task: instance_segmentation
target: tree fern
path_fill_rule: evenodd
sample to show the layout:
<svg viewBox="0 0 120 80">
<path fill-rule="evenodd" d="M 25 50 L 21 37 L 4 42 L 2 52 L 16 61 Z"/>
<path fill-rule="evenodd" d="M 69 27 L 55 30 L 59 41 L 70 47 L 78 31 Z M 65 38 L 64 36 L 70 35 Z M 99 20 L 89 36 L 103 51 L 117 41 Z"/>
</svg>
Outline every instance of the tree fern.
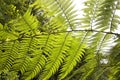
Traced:
<svg viewBox="0 0 120 80">
<path fill-rule="evenodd" d="M 119 27 L 118 26 L 120 22 L 120 16 L 116 13 L 120 8 L 120 0 L 88 0 L 84 3 L 86 7 L 82 10 L 84 11 L 83 17 L 79 18 L 73 4 L 73 0 L 34 0 L 36 1 L 30 0 L 21 0 L 23 1 L 15 0 L 11 0 L 7 1 L 3 0 L 0 0 L 0 79 L 5 80 L 50 80 L 98 80 L 102 79 L 107 80 L 107 79 L 114 80 L 119 80 L 119 73 L 120 75 L 119 66 L 120 65 L 119 58 L 119 33 L 116 33 Z M 102 60 L 104 59 L 108 60 L 108 63 L 103 63 Z"/>
</svg>

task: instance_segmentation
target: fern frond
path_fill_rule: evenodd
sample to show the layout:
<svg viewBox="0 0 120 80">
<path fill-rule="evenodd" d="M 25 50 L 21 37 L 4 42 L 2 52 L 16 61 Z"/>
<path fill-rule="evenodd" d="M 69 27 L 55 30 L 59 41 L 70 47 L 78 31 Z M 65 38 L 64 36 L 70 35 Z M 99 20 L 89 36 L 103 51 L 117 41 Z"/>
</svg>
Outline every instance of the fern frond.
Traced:
<svg viewBox="0 0 120 80">
<path fill-rule="evenodd" d="M 21 17 L 16 20 L 10 21 L 9 24 L 11 24 L 13 28 L 16 32 L 19 32 L 19 34 L 23 34 L 27 32 L 27 34 L 31 35 L 29 34 L 33 33 L 35 36 L 36 32 L 36 31 L 38 27 L 38 22 L 35 16 L 31 15 L 31 9 L 29 8 L 26 13 L 22 16 L 19 16 Z"/>
<path fill-rule="evenodd" d="M 95 55 L 93 50 L 91 49 L 86 50 L 86 48 L 82 59 L 77 65 L 75 68 L 75 69 L 72 70 L 71 74 L 66 77 L 65 80 L 75 80 L 73 79 L 79 80 L 83 80 L 92 79 L 90 76 L 94 75 L 92 74 L 95 73 L 95 69 L 97 64 L 97 60 L 95 59 Z"/>
<path fill-rule="evenodd" d="M 110 73 L 109 78 L 111 80 L 119 80 L 120 76 L 119 77 L 120 70 L 119 72 L 120 60 L 120 55 L 119 51 L 120 47 L 120 41 L 119 43 L 120 38 L 118 36 L 118 39 L 116 41 L 116 45 L 111 49 L 109 58 L 110 62 L 110 71 L 111 75 Z"/>
<path fill-rule="evenodd" d="M 31 63 L 33 63 L 28 65 L 32 67 L 28 67 L 27 71 L 29 71 L 23 75 L 25 78 L 25 80 L 33 79 L 34 77 L 40 73 L 45 65 L 45 64 L 47 60 L 45 56 L 45 54 L 48 55 L 48 53 L 43 53 L 46 52 L 42 50 L 43 46 L 45 48 L 47 44 L 46 42 L 47 40 L 47 37 L 44 37 L 47 35 L 42 36 L 37 36 L 33 41 L 31 47 L 32 50 L 36 52 L 32 52 L 31 57 L 32 55 L 31 62 Z M 45 40 L 46 38 L 46 41 Z"/>
<path fill-rule="evenodd" d="M 84 11 L 83 18 L 79 19 L 73 4 L 73 0 L 34 0 L 36 1 L 30 0 L 24 0 L 16 2 L 12 0 L 7 1 L 1 0 L 0 7 L 0 79 L 5 80 L 34 80 L 75 80 L 73 79 L 80 80 L 85 80 L 92 79 L 90 80 L 96 79 L 94 80 L 103 79 L 119 79 L 120 69 L 119 71 L 120 61 L 119 47 L 120 43 L 119 38 L 119 33 L 115 33 L 119 27 L 120 17 L 117 12 L 120 8 L 120 0 L 88 0 L 84 3 L 86 7 L 82 10 Z M 102 58 L 108 59 L 108 54 L 110 54 L 108 63 L 106 64 L 102 63 Z M 7 11 L 5 6 L 10 7 Z M 8 16 L 4 14 L 9 13 Z M 13 16 L 16 11 L 15 17 Z M 119 40 L 116 43 L 115 40 Z M 106 76 L 107 73 L 110 76 Z M 11 16 L 7 18 L 10 14 Z M 117 39 L 113 39 L 117 37 Z"/>
<path fill-rule="evenodd" d="M 42 45 L 45 44 L 45 40 L 44 43 L 42 43 L 44 41 L 41 42 L 37 40 L 36 39 L 36 35 L 40 34 L 39 30 L 38 29 L 38 22 L 36 18 L 30 14 L 31 12 L 29 8 L 28 10 L 25 14 L 24 16 L 20 16 L 20 18 L 15 20 L 10 21 L 9 24 L 11 27 L 12 25 L 11 30 L 13 31 L 19 35 L 16 39 L 17 42 L 19 42 L 19 46 L 18 50 L 19 51 L 15 50 L 19 53 L 17 57 L 15 55 L 12 54 L 16 54 L 15 53 L 7 54 L 5 55 L 13 55 L 12 57 L 13 57 L 12 59 L 15 61 L 11 61 L 11 56 L 8 63 L 9 63 L 11 64 L 7 67 L 9 70 L 13 70 L 16 72 L 16 76 L 18 72 L 21 72 L 19 73 L 23 75 L 22 78 L 20 75 L 21 79 L 25 79 L 25 76 L 29 77 L 27 78 L 30 79 L 34 78 L 40 71 L 41 71 L 42 67 L 43 66 L 45 62 L 45 58 L 42 54 L 42 53 L 40 53 L 41 50 L 40 49 L 44 46 Z M 31 63 L 35 63 L 33 64 L 38 65 L 36 67 L 32 65 L 29 64 Z M 11 41 L 11 43 L 14 42 L 10 39 L 12 38 L 6 38 L 10 40 L 7 42 Z M 38 62 L 34 62 L 37 58 Z M 35 68 L 39 71 L 34 70 L 32 69 Z M 41 54 L 41 56 L 37 56 L 39 53 L 39 55 Z M 28 68 L 27 68 L 28 66 L 32 66 Z M 8 45 L 11 46 L 12 46 L 12 44 Z M 36 57 L 33 59 L 31 58 Z M 43 39 L 44 38 L 40 39 L 43 40 Z M 15 59 L 13 59 L 14 57 L 15 57 Z M 25 72 L 28 71 L 28 73 Z M 11 37 L 10 34 L 9 36 Z M 5 58 L 4 56 L 3 59 Z M 27 75 L 32 75 L 30 76 Z M 31 73 L 32 72 L 34 73 Z"/>
<path fill-rule="evenodd" d="M 59 80 L 63 79 L 72 71 L 75 66 L 76 66 L 77 62 L 79 62 L 84 54 L 84 52 L 83 54 L 84 50 L 85 46 L 84 46 L 82 41 L 83 41 L 85 40 L 79 41 L 81 40 L 76 40 L 73 38 L 75 42 L 72 42 L 71 45 L 71 50 L 67 52 L 70 54 L 68 56 L 65 60 L 65 62 L 62 67 L 61 72 L 61 74 L 59 76 Z M 80 43 L 79 44 L 79 42 L 80 42 Z"/>
<path fill-rule="evenodd" d="M 99 53 L 105 54 L 109 53 L 107 52 L 114 46 L 113 42 L 114 44 L 113 34 L 103 33 L 105 31 L 109 31 L 111 32 L 117 29 L 116 27 L 118 27 L 117 23 L 118 25 L 119 23 L 119 19 L 114 17 L 116 16 L 117 18 L 117 15 L 115 13 L 117 9 L 118 3 L 118 1 L 114 1 L 106 0 L 105 1 L 101 0 L 98 1 L 94 0 L 88 0 L 90 1 L 86 1 L 85 4 L 88 7 L 84 9 L 83 8 L 85 15 L 84 14 L 84 18 L 81 19 L 82 25 L 81 27 L 84 29 L 92 30 L 90 31 L 92 32 L 90 36 L 91 36 L 89 40 L 89 43 L 90 49 L 94 50 L 97 54 L 96 57 L 98 58 L 97 62 L 99 63 L 97 64 L 102 64 L 100 63 L 101 57 L 100 59 Z M 87 77 L 87 76 L 83 78 L 82 76 L 82 79 L 86 79 Z M 107 8 L 105 9 L 106 11 L 102 10 L 103 8 Z M 96 30 L 99 32 L 94 32 L 94 30 Z M 110 11 L 107 11 L 108 9 Z M 108 14 L 105 13 L 108 12 Z M 99 75 L 100 76 L 103 74 Z M 112 45 L 109 45 L 110 44 Z M 103 71 L 104 73 L 104 70 Z"/>
<path fill-rule="evenodd" d="M 76 10 L 75 12 L 74 7 L 71 0 L 64 0 L 66 1 L 62 0 L 52 0 L 50 1 L 46 0 L 42 1 L 38 0 L 31 6 L 36 6 L 36 8 L 38 8 L 46 12 L 44 13 L 47 13 L 46 16 L 51 17 L 51 20 L 57 19 L 55 18 L 59 16 L 60 17 L 61 15 L 61 19 L 63 16 L 65 19 L 66 24 L 65 22 L 65 24 L 63 23 L 61 23 L 65 25 L 62 27 L 66 26 L 72 28 L 70 29 L 75 28 L 75 24 L 79 21 L 78 20 L 76 13 Z M 57 22 L 61 22 L 60 18 Z M 57 25 L 59 25 L 58 23 Z M 43 5 L 40 5 L 41 4 Z"/>
<path fill-rule="evenodd" d="M 97 62 L 95 54 L 93 50 L 91 48 L 89 51 L 89 49 L 85 51 L 86 55 L 85 57 L 85 61 L 86 63 L 80 67 L 79 66 L 78 71 L 81 71 L 81 78 L 80 76 L 79 80 L 86 80 L 90 78 L 93 79 L 91 78 L 93 74 L 94 72 L 95 74 L 95 69 L 97 65 Z"/>
<path fill-rule="evenodd" d="M 59 68 L 61 64 L 61 62 L 62 64 L 65 57 L 65 54 L 67 54 L 67 50 L 69 50 L 69 46 L 67 45 L 69 45 L 69 41 L 71 41 L 70 36 L 69 37 L 70 33 L 66 33 L 68 34 L 59 34 L 59 36 L 57 35 L 51 35 L 55 38 L 52 39 L 53 42 L 51 43 L 54 44 L 54 49 L 53 47 L 52 52 L 48 57 L 48 61 L 45 67 L 45 69 L 41 76 L 40 75 L 40 79 L 45 80 L 49 79 L 52 75 L 56 73 L 56 72 Z M 50 38 L 52 38 L 51 36 Z"/>
<path fill-rule="evenodd" d="M 11 31 L 7 25 L 3 26 L 4 25 L 0 24 L 0 41 L 4 41 L 15 40 L 18 38 L 19 34 L 17 34 L 13 31 Z"/>
<path fill-rule="evenodd" d="M 100 30 L 106 30 L 110 31 L 110 32 L 115 30 L 117 27 L 118 22 L 119 18 L 116 17 L 116 15 L 117 17 L 116 12 L 118 5 L 119 0 L 110 0 L 112 1 L 108 0 L 107 0 L 103 1 L 103 2 L 100 7 L 99 10 L 99 14 L 97 16 L 97 23 L 96 24 L 97 28 L 103 28 Z"/>
<path fill-rule="evenodd" d="M 18 50 L 19 46 L 19 42 L 17 41 L 13 41 L 15 42 L 5 42 L 1 45 L 2 47 L 1 46 L 0 60 L 0 71 L 4 71 L 2 72 L 6 71 L 9 71 L 14 64 L 15 61 L 19 52 Z"/>
<path fill-rule="evenodd" d="M 46 59 L 44 55 L 37 54 L 39 55 L 35 55 L 38 57 L 33 58 L 31 62 L 32 63 L 28 65 L 31 67 L 28 67 L 27 71 L 29 71 L 23 74 L 23 79 L 28 80 L 32 79 L 36 76 L 38 76 L 36 75 L 40 73 L 42 69 L 45 64 L 45 61 Z"/>
<path fill-rule="evenodd" d="M 107 45 L 103 47 L 102 44 L 104 44 L 105 41 L 102 40 L 102 42 L 97 40 L 103 39 L 102 38 L 102 37 L 104 34 L 100 31 L 106 31 L 110 28 L 107 28 L 113 25 L 112 24 L 116 25 L 116 27 L 117 27 L 116 23 L 117 25 L 119 21 L 118 22 L 118 18 L 113 18 L 118 15 L 115 14 L 116 9 L 117 10 L 118 2 L 118 0 L 116 4 L 115 1 L 110 1 L 108 0 L 108 2 L 107 4 L 107 0 L 103 1 L 104 0 L 95 1 L 97 0 L 88 0 L 90 1 L 86 1 L 85 4 L 87 7 L 88 8 L 83 9 L 85 14 L 85 18 L 82 18 L 82 19 L 81 23 L 82 21 L 84 28 L 85 26 L 88 27 L 83 29 L 91 29 L 91 32 L 93 29 L 93 33 L 91 35 L 90 39 L 89 39 L 91 44 L 90 46 L 94 44 L 94 49 L 97 49 L 97 54 L 100 50 L 101 52 L 101 48 L 104 49 L 104 48 L 107 49 L 109 48 L 109 50 L 111 46 L 106 47 L 108 46 Z M 105 40 L 111 41 L 109 40 L 114 36 L 110 35 L 112 36 L 108 38 L 105 38 Z M 94 32 L 94 30 L 98 30 L 98 32 Z M 104 7 L 106 11 L 102 10 Z M 107 11 L 108 12 L 108 14 L 104 13 Z M 104 51 L 101 53 L 105 53 Z M 110 16 L 108 16 L 109 13 Z M 104 17 L 106 16 L 107 18 Z M 115 19 L 115 24 L 114 22 Z M 113 20 L 113 23 L 110 22 L 112 22 Z M 106 24 L 106 29 L 105 27 Z M 111 43 L 113 42 L 108 42 Z M 110 10 L 108 11 L 106 10 Z M 92 44 L 91 42 L 92 40 Z M 96 48 L 95 46 L 96 44 Z M 102 18 L 99 18 L 100 17 Z M 112 18 L 112 21 L 111 20 Z"/>
<path fill-rule="evenodd" d="M 82 26 L 80 26 L 84 29 L 92 29 L 90 30 L 95 29 L 95 25 L 96 15 L 97 17 L 99 7 L 101 3 L 101 0 L 89 0 L 84 3 L 86 7 L 86 8 L 83 9 L 84 13 L 84 17 L 82 19 L 81 17 L 81 22 Z"/>
<path fill-rule="evenodd" d="M 40 39 L 42 37 L 34 37 L 32 38 L 23 38 L 19 45 L 20 45 L 19 49 L 19 53 L 17 57 L 15 62 L 14 63 L 14 64 L 11 69 L 12 70 L 16 71 L 17 73 L 20 72 L 21 76 L 22 74 L 21 79 L 23 79 L 28 80 L 34 78 L 42 69 L 45 64 L 46 59 L 44 55 L 42 54 L 42 50 L 40 49 L 44 46 L 42 45 L 45 44 L 45 40 L 43 44 Z"/>
</svg>

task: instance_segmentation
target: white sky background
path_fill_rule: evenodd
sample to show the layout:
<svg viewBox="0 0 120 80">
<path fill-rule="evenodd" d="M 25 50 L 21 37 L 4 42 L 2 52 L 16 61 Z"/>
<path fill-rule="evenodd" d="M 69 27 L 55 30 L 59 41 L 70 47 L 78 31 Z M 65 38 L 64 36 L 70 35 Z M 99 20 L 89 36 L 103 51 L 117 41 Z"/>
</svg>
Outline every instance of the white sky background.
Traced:
<svg viewBox="0 0 120 80">
<path fill-rule="evenodd" d="M 84 7 L 84 2 L 87 0 L 73 0 L 73 4 L 75 5 L 75 9 L 78 10 L 79 17 L 82 17 L 83 11 L 82 10 Z"/>
<path fill-rule="evenodd" d="M 88 0 L 73 0 L 73 4 L 75 5 L 75 9 L 79 11 L 76 13 L 80 15 L 77 17 L 81 17 L 79 18 L 83 17 L 83 11 L 82 10 L 85 6 L 84 7 L 84 2 Z M 118 28 L 115 32 L 120 34 L 120 25 L 119 23 Z M 120 16 L 120 10 L 118 10 L 117 9 L 116 14 Z"/>
</svg>

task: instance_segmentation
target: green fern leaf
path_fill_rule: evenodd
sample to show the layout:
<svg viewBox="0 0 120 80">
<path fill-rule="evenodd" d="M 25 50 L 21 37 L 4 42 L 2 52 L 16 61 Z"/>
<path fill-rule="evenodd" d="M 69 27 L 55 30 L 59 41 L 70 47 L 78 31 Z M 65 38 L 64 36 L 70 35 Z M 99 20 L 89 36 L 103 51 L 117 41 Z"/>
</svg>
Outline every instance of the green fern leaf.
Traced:
<svg viewBox="0 0 120 80">
<path fill-rule="evenodd" d="M 36 31 L 38 27 L 38 22 L 35 16 L 31 15 L 31 9 L 27 9 L 29 10 L 22 16 L 20 16 L 20 18 L 16 20 L 11 21 L 10 23 L 11 23 L 14 30 L 18 32 L 20 33 L 18 34 L 23 34 L 24 33 L 28 34 L 33 33 L 34 35 L 37 34 Z"/>
<path fill-rule="evenodd" d="M 80 44 L 80 45 L 78 45 L 79 43 L 77 42 L 80 42 L 76 40 L 76 41 L 71 43 L 72 45 L 71 44 L 71 49 L 72 50 L 68 51 L 69 55 L 65 60 L 65 62 L 63 66 L 62 65 L 61 74 L 59 76 L 59 80 L 63 79 L 72 71 L 75 66 L 76 66 L 77 62 L 79 62 L 84 54 L 83 51 L 84 53 L 84 49 L 85 47 L 84 46 Z M 77 49 L 76 50 L 76 48 L 77 48 Z"/>
<path fill-rule="evenodd" d="M 43 73 L 40 78 L 40 79 L 45 80 L 49 79 L 52 75 L 56 73 L 56 72 L 59 68 L 61 64 L 61 62 L 62 64 L 65 57 L 65 54 L 68 54 L 66 53 L 69 48 L 67 45 L 70 45 L 68 44 L 70 40 L 71 40 L 69 35 L 71 34 L 69 33 L 67 33 L 64 37 L 64 34 L 60 34 L 59 36 L 55 36 L 55 38 L 53 38 L 53 41 L 58 43 L 57 44 L 53 43 L 51 43 L 55 45 L 53 46 L 56 47 L 52 49 L 52 52 L 48 59 L 48 61 L 45 67 L 45 69 Z"/>
</svg>

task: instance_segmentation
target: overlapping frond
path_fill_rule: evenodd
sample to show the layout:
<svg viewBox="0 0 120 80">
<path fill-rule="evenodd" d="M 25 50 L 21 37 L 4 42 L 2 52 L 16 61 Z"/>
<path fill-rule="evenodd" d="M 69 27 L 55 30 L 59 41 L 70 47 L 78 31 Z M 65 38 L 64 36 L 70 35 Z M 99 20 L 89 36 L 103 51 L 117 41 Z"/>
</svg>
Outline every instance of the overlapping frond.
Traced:
<svg viewBox="0 0 120 80">
<path fill-rule="evenodd" d="M 9 71 L 13 64 L 17 56 L 18 52 L 19 45 L 18 41 L 13 41 L 15 42 L 6 42 L 2 44 L 1 51 L 1 55 L 0 53 L 1 57 L 0 55 L 1 59 L 0 60 L 1 60 L 0 69 L 0 71 Z"/>
<path fill-rule="evenodd" d="M 20 18 L 15 21 L 16 20 L 14 20 L 9 23 L 12 23 L 12 27 L 17 33 L 18 31 L 20 35 L 21 34 L 29 32 L 28 34 L 30 34 L 30 33 L 35 35 L 36 33 L 36 31 L 38 27 L 38 20 L 37 22 L 36 17 L 31 15 L 31 9 L 28 9 L 26 13 L 22 16 L 20 16 Z"/>
<path fill-rule="evenodd" d="M 81 61 L 81 59 L 84 54 L 84 46 L 79 39 L 77 40 L 73 40 L 76 42 L 72 42 L 71 45 L 72 45 L 70 49 L 71 50 L 67 52 L 69 53 L 68 57 L 66 57 L 65 61 L 62 67 L 60 76 L 59 77 L 60 80 L 65 78 L 73 69 L 76 65 L 77 63 L 77 62 Z M 79 44 L 79 42 L 80 42 L 80 43 Z M 76 48 L 77 48 L 77 49 L 76 50 Z"/>
<path fill-rule="evenodd" d="M 46 39 L 46 37 L 40 37 L 36 34 L 38 34 L 41 32 L 37 32 L 38 26 L 38 24 L 37 19 L 30 14 L 32 12 L 28 9 L 24 16 L 20 16 L 20 18 L 15 20 L 10 21 L 9 24 L 11 28 L 12 31 L 11 32 L 17 33 L 17 37 L 15 38 L 11 38 L 10 34 L 7 35 L 4 42 L 1 41 L 1 60 L 1 64 L 0 64 L 2 72 L 0 73 L 5 72 L 10 73 L 15 70 L 14 79 L 17 78 L 24 79 L 28 80 L 34 78 L 37 74 L 39 72 L 42 70 L 42 66 L 45 64 L 45 60 L 46 60 L 44 55 L 42 55 L 41 49 L 46 42 L 42 40 Z M 6 29 L 2 29 L 3 27 L 1 24 L 1 31 L 5 30 Z M 35 65 L 31 65 L 32 62 Z M 3 38 L 1 37 L 1 39 L 5 39 Z M 29 71 L 26 73 L 24 72 Z M 18 74 L 19 74 L 19 76 L 17 76 Z M 20 76 L 20 75 L 24 75 L 22 76 Z M 38 37 L 35 36 L 37 35 Z M 38 62 L 35 61 L 37 60 Z M 10 30 L 9 28 L 8 30 Z M 46 36 L 45 34 L 44 36 Z M 40 42 L 39 40 L 40 38 Z M 35 71 L 34 69 L 35 67 Z M 32 67 L 29 67 L 30 66 Z M 30 68 L 27 68 L 28 67 Z M 29 76 L 30 75 L 32 76 Z"/>
<path fill-rule="evenodd" d="M 18 35 L 19 34 L 15 34 L 13 31 L 12 33 L 10 29 L 7 25 L 3 26 L 1 23 L 0 25 L 0 41 L 8 41 L 10 40 L 8 39 L 13 40 L 17 39 Z"/>
<path fill-rule="evenodd" d="M 53 37 L 54 41 L 52 44 L 54 44 L 53 48 L 54 47 L 52 50 L 52 52 L 48 58 L 48 61 L 45 67 L 45 70 L 41 76 L 42 80 L 45 80 L 50 78 L 59 68 L 64 59 L 67 54 L 67 50 L 68 51 L 70 46 L 69 45 L 71 44 L 69 44 L 71 40 L 69 35 L 71 34 L 69 33 L 65 34 L 59 34 L 63 36 L 60 36 L 56 35 L 54 39 Z M 54 35 L 53 36 L 54 38 Z"/>
<path fill-rule="evenodd" d="M 108 33 L 114 32 L 116 30 L 117 26 L 119 23 L 119 18 L 116 17 L 119 16 L 115 14 L 116 10 L 117 10 L 118 2 L 117 0 L 116 1 L 110 0 L 112 1 L 107 0 L 109 1 L 105 0 L 98 0 L 100 1 L 94 0 L 88 0 L 90 1 L 86 1 L 85 4 L 88 7 L 84 9 L 83 8 L 85 15 L 84 13 L 84 18 L 81 19 L 82 25 L 81 27 L 84 29 L 87 29 L 91 31 L 92 32 L 91 35 L 90 40 L 89 38 L 91 45 L 89 46 L 93 45 L 93 48 L 97 50 L 97 54 L 99 51 L 103 51 L 102 53 L 104 53 L 103 48 L 104 49 L 106 49 L 105 54 L 108 48 L 110 49 L 114 44 L 110 46 L 111 45 L 107 45 L 105 44 L 111 43 L 113 42 L 113 38 L 112 40 L 113 35 L 111 35 Z M 106 37 L 109 36 L 109 38 Z M 107 11 L 107 15 L 106 13 Z M 105 31 L 107 32 L 104 32 Z"/>
<path fill-rule="evenodd" d="M 117 30 L 119 24 L 119 20 L 118 16 L 120 15 L 116 14 L 116 12 L 118 9 L 119 4 L 119 0 L 98 0 L 100 1 L 94 0 L 88 0 L 90 1 L 86 1 L 85 4 L 88 7 L 83 9 L 85 14 L 84 13 L 84 17 L 81 20 L 82 24 L 81 28 L 87 31 L 85 32 L 91 32 L 90 36 L 89 34 L 89 40 L 88 38 L 90 49 L 92 49 L 96 54 L 97 52 L 96 57 L 96 59 L 99 66 L 98 67 L 101 65 L 101 53 L 106 56 L 106 55 L 110 54 L 110 49 L 115 45 L 114 40 L 115 42 L 114 36 L 118 34 L 114 34 L 115 30 Z M 102 74 L 96 77 L 96 80 L 103 75 L 106 71 L 102 69 L 104 71 L 100 73 Z M 85 77 L 79 78 L 82 79 L 86 79 L 88 77 L 86 73 Z M 92 71 L 89 73 L 95 75 L 92 73 L 91 72 L 94 72 L 94 70 L 90 70 Z M 109 71 L 108 69 L 107 71 Z"/>
<path fill-rule="evenodd" d="M 101 30 L 105 31 L 106 30 L 110 31 L 111 32 L 115 30 L 117 27 L 119 22 L 118 18 L 119 19 L 117 14 L 116 16 L 116 11 L 118 10 L 119 0 L 105 0 L 105 2 L 104 0 L 100 6 L 99 10 L 99 14 L 97 16 L 97 23 L 96 24 L 98 29 L 101 28 Z"/>
<path fill-rule="evenodd" d="M 43 10 L 47 17 L 50 18 L 50 23 L 51 25 L 51 21 L 55 21 L 56 19 L 57 18 L 57 25 L 56 22 L 55 23 L 56 25 L 52 24 L 52 26 L 56 26 L 56 27 L 60 26 L 59 28 L 62 28 L 62 30 L 67 29 L 69 27 L 71 29 L 75 28 L 75 24 L 79 21 L 78 20 L 76 13 L 76 10 L 75 10 L 71 0 L 53 0 L 47 1 L 49 0 L 40 1 L 42 0 L 38 0 L 31 6 L 35 6 L 35 8 L 39 8 L 39 9 Z M 62 26 L 59 25 L 61 24 L 58 24 L 58 22 L 61 23 L 62 21 Z M 63 21 L 60 20 L 62 19 Z"/>
<path fill-rule="evenodd" d="M 111 49 L 110 53 L 111 53 L 109 57 L 110 63 L 110 73 L 111 73 L 113 74 L 109 74 L 109 79 L 112 80 L 119 80 L 120 76 L 119 77 L 120 71 L 119 72 L 120 67 L 119 69 L 120 63 L 120 55 L 119 51 L 120 47 L 120 41 L 119 43 L 120 38 L 118 36 L 118 39 L 116 41 L 117 44 Z"/>
</svg>

